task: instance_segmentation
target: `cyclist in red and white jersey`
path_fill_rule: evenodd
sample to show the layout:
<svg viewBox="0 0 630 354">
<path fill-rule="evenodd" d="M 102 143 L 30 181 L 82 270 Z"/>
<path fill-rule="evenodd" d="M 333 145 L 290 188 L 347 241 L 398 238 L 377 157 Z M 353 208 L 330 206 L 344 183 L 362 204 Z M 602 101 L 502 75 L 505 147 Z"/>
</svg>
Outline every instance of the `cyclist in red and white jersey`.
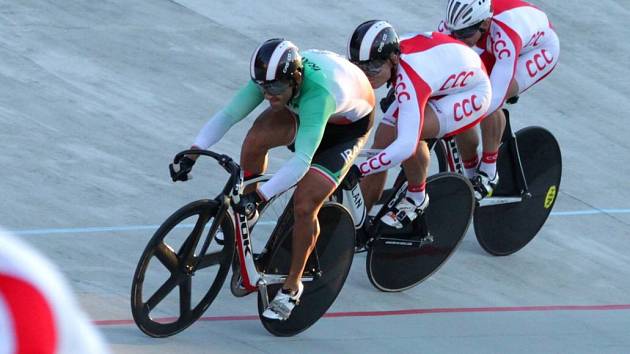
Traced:
<svg viewBox="0 0 630 354">
<path fill-rule="evenodd" d="M 493 94 L 488 116 L 481 125 L 483 146 L 482 162 L 478 165 L 478 157 L 464 161 L 468 176 L 474 175 L 476 194 L 478 199 L 491 195 L 499 180 L 496 168 L 498 149 L 505 125 L 505 116 L 501 108 L 505 101 L 522 93 L 551 73 L 557 64 L 560 52 L 559 39 L 546 14 L 532 4 L 519 0 L 447 0 L 446 19 L 440 23 L 438 30 L 462 41 L 475 49 L 480 55 L 486 67 L 489 71 Z"/>
<path fill-rule="evenodd" d="M 348 46 L 348 57 L 365 72 L 374 89 L 387 84 L 394 88 L 394 101 L 387 109 L 376 133 L 373 147 L 382 151 L 360 165 L 361 174 L 367 177 L 362 180 L 361 184 L 368 210 L 381 195 L 386 176 L 384 171 L 402 162 L 409 185 L 405 197 L 381 220 L 391 227 L 400 228 L 417 217 L 427 207 L 429 199 L 425 192 L 425 182 L 428 171 L 429 153 L 427 145 L 422 139 L 452 136 L 477 125 L 484 117 L 490 105 L 491 87 L 486 71 L 479 56 L 463 43 L 446 35 L 435 32 L 409 35 L 400 42 L 393 27 L 385 21 L 372 20 L 359 25 L 350 39 Z M 462 154 L 465 158 L 473 152 L 463 150 Z"/>
<path fill-rule="evenodd" d="M 35 353 L 40 354 L 64 353 L 71 354 L 79 353 L 92 354 L 109 353 L 102 339 L 79 307 L 67 284 L 55 267 L 26 244 L 0 230 L 0 353 L 5 354 Z"/>
</svg>

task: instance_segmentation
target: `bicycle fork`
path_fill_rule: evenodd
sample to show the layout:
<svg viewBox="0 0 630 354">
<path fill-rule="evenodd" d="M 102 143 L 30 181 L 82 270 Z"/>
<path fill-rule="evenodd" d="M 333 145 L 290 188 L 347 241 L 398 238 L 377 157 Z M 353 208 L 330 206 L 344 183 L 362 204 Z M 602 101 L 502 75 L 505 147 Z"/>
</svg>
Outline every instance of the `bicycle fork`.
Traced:
<svg viewBox="0 0 630 354">
<path fill-rule="evenodd" d="M 505 115 L 506 119 L 505 134 L 510 134 L 503 140 L 508 142 L 509 150 L 512 157 L 512 161 L 513 167 L 515 171 L 517 181 L 520 191 L 521 197 L 524 199 L 528 199 L 532 197 L 531 193 L 529 191 L 528 185 L 520 156 L 516 135 L 512 132 L 509 116 L 509 111 L 505 109 L 503 111 Z"/>
</svg>

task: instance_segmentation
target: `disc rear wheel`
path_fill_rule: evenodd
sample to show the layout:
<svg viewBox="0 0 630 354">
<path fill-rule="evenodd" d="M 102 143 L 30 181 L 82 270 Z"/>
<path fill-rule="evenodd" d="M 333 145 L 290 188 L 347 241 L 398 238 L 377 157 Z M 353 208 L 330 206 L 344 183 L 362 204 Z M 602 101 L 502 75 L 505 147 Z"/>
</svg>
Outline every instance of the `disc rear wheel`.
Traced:
<svg viewBox="0 0 630 354">
<path fill-rule="evenodd" d="M 561 182 L 562 164 L 560 148 L 554 136 L 544 128 L 538 127 L 528 127 L 516 132 L 516 139 L 525 176 L 531 197 L 524 197 L 522 202 L 479 207 L 475 213 L 474 224 L 476 237 L 483 249 L 492 255 L 501 256 L 513 254 L 529 243 L 537 234 L 545 222 L 554 206 Z M 497 168 L 499 175 L 499 184 L 493 195 L 494 197 L 509 196 L 520 196 L 521 192 L 517 180 L 517 171 L 509 144 L 503 143 L 500 148 Z"/>
<path fill-rule="evenodd" d="M 304 276 L 315 276 L 315 281 L 304 282 L 304 291 L 301 297 L 299 305 L 294 308 L 290 317 L 286 321 L 270 320 L 263 317 L 261 313 L 265 310 L 260 291 L 258 297 L 258 309 L 262 324 L 271 333 L 277 336 L 292 336 L 305 330 L 321 318 L 332 304 L 341 290 L 350 269 L 354 253 L 355 237 L 354 223 L 348 211 L 338 203 L 328 202 L 319 211 L 318 218 L 320 226 L 320 232 L 315 249 L 307 262 Z M 263 265 L 265 274 L 287 275 L 291 259 L 291 245 L 293 230 L 293 218 L 291 212 L 290 220 L 285 220 L 289 226 L 275 231 L 283 233 L 277 236 L 282 238 L 277 247 L 273 249 L 267 263 Z M 267 286 L 269 301 L 273 299 L 281 287 L 281 283 Z"/>
<path fill-rule="evenodd" d="M 428 177 L 427 182 L 427 192 L 430 197 L 429 205 L 424 214 L 402 230 L 397 230 L 379 234 L 373 242 L 368 251 L 366 266 L 368 277 L 371 283 L 380 290 L 389 292 L 402 291 L 415 286 L 430 276 L 442 266 L 453 253 L 465 235 L 470 223 L 474 207 L 474 197 L 470 183 L 462 176 L 451 173 L 442 173 Z M 422 228 L 418 225 L 425 220 Z"/>
</svg>

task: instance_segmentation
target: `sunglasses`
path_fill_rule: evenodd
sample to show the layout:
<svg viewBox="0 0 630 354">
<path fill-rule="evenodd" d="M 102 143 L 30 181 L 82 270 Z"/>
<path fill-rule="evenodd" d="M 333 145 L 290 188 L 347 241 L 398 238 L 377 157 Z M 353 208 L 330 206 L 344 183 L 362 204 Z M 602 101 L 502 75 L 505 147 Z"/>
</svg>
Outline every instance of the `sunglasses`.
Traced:
<svg viewBox="0 0 630 354">
<path fill-rule="evenodd" d="M 483 22 L 483 21 L 468 27 L 462 29 L 456 30 L 452 30 L 451 33 L 456 39 L 464 39 L 472 37 L 474 35 L 481 30 L 480 28 Z"/>
<path fill-rule="evenodd" d="M 354 62 L 354 64 L 358 66 L 365 74 L 369 76 L 373 76 L 379 74 L 383 66 L 384 64 L 385 66 L 386 60 L 384 59 L 375 59 L 373 60 L 361 62 Z"/>
<path fill-rule="evenodd" d="M 287 80 L 275 80 L 273 81 L 254 81 L 259 88 L 265 93 L 269 95 L 274 96 L 280 95 L 286 92 L 291 86 L 291 82 Z"/>
</svg>

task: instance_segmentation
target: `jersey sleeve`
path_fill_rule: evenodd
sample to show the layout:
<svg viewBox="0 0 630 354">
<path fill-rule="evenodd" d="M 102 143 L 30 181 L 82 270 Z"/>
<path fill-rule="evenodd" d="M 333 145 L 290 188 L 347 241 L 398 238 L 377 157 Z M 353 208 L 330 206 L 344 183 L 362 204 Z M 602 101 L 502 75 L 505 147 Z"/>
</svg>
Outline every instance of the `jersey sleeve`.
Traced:
<svg viewBox="0 0 630 354">
<path fill-rule="evenodd" d="M 305 175 L 309 168 L 314 155 L 322 139 L 327 122 L 330 116 L 335 112 L 336 104 L 333 96 L 323 89 L 303 98 L 300 103 L 299 124 L 295 140 L 295 155 L 285 163 L 281 169 L 266 183 L 259 190 L 264 198 L 268 199 L 275 195 L 288 189 L 295 184 Z"/>
<path fill-rule="evenodd" d="M 401 59 L 398 75 L 395 88 L 397 93 L 396 102 L 398 106 L 397 118 L 397 135 L 396 140 L 381 152 L 361 164 L 360 169 L 363 175 L 369 175 L 374 173 L 381 172 L 396 166 L 414 154 L 420 137 L 423 124 L 425 107 L 432 91 L 429 85 L 417 75 L 409 65 Z"/>
<path fill-rule="evenodd" d="M 502 106 L 506 98 L 509 86 L 515 75 L 517 62 L 522 46 L 522 41 L 516 32 L 500 21 L 493 20 L 490 30 L 491 40 L 491 51 L 496 60 L 490 76 L 493 95 L 488 113 L 492 113 Z"/>
<path fill-rule="evenodd" d="M 207 149 L 219 141 L 232 126 L 244 118 L 256 108 L 261 103 L 264 98 L 263 94 L 259 88 L 250 80 L 245 86 L 238 91 L 228 104 L 228 105 L 218 112 L 206 123 L 197 136 L 192 145 L 202 149 Z"/>
</svg>

